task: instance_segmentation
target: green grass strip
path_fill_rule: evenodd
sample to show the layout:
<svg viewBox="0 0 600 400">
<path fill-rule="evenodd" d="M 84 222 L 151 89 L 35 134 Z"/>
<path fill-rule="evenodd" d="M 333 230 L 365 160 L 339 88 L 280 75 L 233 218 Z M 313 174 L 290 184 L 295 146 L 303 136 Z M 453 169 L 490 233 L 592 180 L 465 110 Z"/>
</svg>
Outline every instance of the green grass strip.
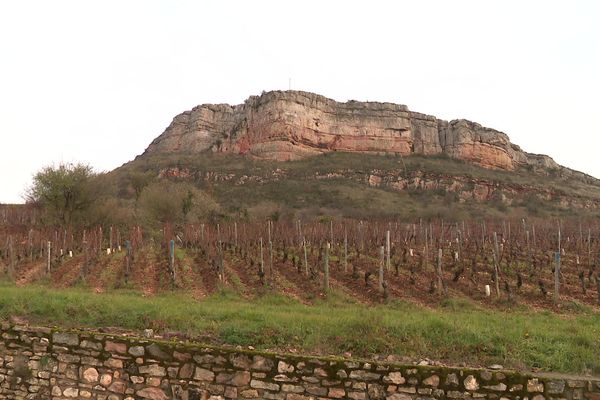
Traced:
<svg viewBox="0 0 600 400">
<path fill-rule="evenodd" d="M 353 303 L 339 293 L 334 293 L 329 300 L 309 306 L 275 294 L 267 295 L 251 301 L 240 299 L 237 294 L 225 290 L 200 302 L 176 293 L 147 298 L 135 291 L 115 290 L 97 294 L 83 288 L 59 289 L 31 286 L 19 288 L 7 283 L 0 283 L 0 320 L 15 316 L 27 317 L 33 323 L 68 326 L 117 327 L 139 330 L 149 327 L 166 331 L 178 331 L 214 342 L 236 345 L 252 345 L 259 349 L 291 350 L 329 355 L 349 352 L 358 357 L 393 354 L 414 358 L 426 357 L 455 364 L 484 365 L 496 363 L 515 368 L 537 368 L 547 371 L 580 373 L 585 372 L 600 373 L 600 315 L 585 308 L 580 309 L 568 316 L 527 310 L 511 311 L 494 311 L 479 307 L 465 300 L 449 300 L 436 310 L 402 302 L 379 306 L 367 306 Z"/>
</svg>

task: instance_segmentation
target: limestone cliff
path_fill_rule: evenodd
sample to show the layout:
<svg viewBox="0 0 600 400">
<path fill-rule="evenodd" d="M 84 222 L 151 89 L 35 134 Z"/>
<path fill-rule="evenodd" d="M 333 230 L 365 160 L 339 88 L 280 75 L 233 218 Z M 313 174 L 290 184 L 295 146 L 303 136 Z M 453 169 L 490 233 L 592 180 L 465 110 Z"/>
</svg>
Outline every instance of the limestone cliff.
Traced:
<svg viewBox="0 0 600 400">
<path fill-rule="evenodd" d="M 242 104 L 234 106 L 209 104 L 198 106 L 175 117 L 169 127 L 149 145 L 145 153 L 199 153 L 207 151 L 241 154 L 261 159 L 282 161 L 298 159 L 331 151 L 430 155 L 444 153 L 451 157 L 467 161 L 488 168 L 511 170 L 521 167 L 567 170 L 556 163 L 548 156 L 530 154 L 523 151 L 516 145 L 512 144 L 506 134 L 466 120 L 443 121 L 432 116 L 410 111 L 406 106 L 389 103 L 349 101 L 341 103 L 316 94 L 298 91 L 274 91 L 251 97 Z"/>
</svg>

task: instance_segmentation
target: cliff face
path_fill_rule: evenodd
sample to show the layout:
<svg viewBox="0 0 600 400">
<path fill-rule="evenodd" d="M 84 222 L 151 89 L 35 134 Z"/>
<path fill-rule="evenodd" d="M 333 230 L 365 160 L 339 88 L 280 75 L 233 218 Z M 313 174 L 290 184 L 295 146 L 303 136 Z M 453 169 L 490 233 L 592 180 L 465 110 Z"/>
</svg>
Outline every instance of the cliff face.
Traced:
<svg viewBox="0 0 600 400">
<path fill-rule="evenodd" d="M 466 120 L 443 121 L 431 116 L 409 111 L 407 106 L 387 103 L 349 101 L 343 104 L 313 93 L 294 91 L 274 91 L 251 97 L 240 105 L 202 105 L 176 116 L 170 126 L 148 146 L 145 153 L 171 153 L 175 152 L 198 153 L 208 151 L 241 154 L 261 159 L 282 161 L 298 159 L 331 151 L 431 155 L 441 153 L 488 168 L 511 170 L 521 166 L 563 169 L 549 157 L 526 153 L 511 142 L 506 134 Z"/>
</svg>

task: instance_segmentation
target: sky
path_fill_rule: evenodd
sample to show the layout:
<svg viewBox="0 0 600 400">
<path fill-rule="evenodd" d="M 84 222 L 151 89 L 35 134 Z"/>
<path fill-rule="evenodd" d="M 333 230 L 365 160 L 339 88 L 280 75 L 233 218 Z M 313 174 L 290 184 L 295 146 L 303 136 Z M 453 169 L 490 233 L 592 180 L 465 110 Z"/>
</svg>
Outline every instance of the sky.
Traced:
<svg viewBox="0 0 600 400">
<path fill-rule="evenodd" d="M 561 164 L 600 177 L 600 111 L 600 1 L 449 1 L 445 0 L 395 1 L 259 1 L 127 1 L 0 0 L 0 203 L 21 202 L 34 173 L 45 166 L 69 162 L 87 162 L 98 171 L 108 171 L 138 156 L 156 136 L 162 133 L 175 115 L 203 103 L 241 104 L 248 96 L 271 90 L 295 89 L 315 92 L 337 100 L 385 101 L 408 105 L 409 109 L 449 120 L 465 118 L 507 133 L 512 141 L 528 152 L 548 154 Z"/>
</svg>

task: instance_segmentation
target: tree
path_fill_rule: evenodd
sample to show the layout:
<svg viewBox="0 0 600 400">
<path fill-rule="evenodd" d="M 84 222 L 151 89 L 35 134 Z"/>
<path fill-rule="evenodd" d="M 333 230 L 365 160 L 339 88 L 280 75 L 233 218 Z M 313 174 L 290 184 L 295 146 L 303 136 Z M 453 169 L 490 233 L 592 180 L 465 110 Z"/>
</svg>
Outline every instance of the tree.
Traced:
<svg viewBox="0 0 600 400">
<path fill-rule="evenodd" d="M 194 205 L 193 201 L 194 195 L 191 190 L 187 189 L 187 194 L 183 197 L 182 202 L 182 207 L 183 221 L 186 222 L 188 214 L 189 214 L 192 209 Z"/>
<path fill-rule="evenodd" d="M 43 206 L 51 223 L 57 223 L 64 226 L 83 221 L 86 213 L 90 208 L 96 198 L 94 194 L 95 190 L 92 180 L 96 175 L 89 165 L 80 163 L 74 164 L 61 164 L 57 167 L 47 165 L 34 175 L 32 184 L 26 192 L 26 201 L 30 203 L 36 203 Z"/>
<path fill-rule="evenodd" d="M 134 172 L 129 177 L 129 181 L 133 189 L 135 194 L 135 198 L 136 206 L 143 190 L 152 181 L 153 177 L 152 172 Z"/>
</svg>

